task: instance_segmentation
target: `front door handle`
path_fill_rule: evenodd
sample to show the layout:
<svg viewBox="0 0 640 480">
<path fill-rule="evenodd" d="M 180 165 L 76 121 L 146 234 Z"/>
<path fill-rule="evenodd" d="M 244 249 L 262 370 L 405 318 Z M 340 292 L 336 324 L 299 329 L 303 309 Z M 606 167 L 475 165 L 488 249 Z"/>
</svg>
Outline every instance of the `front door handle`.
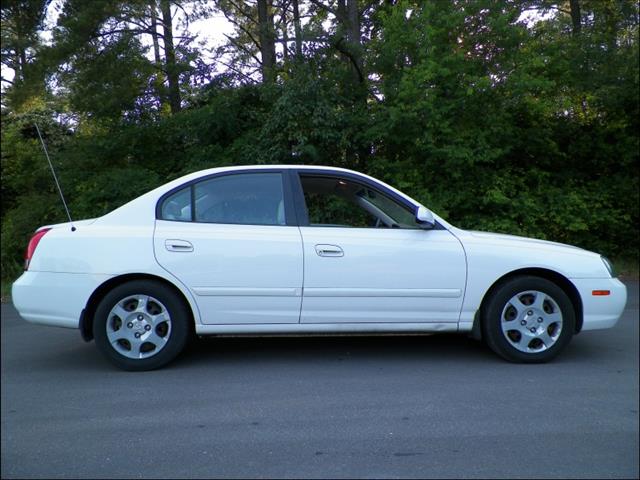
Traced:
<svg viewBox="0 0 640 480">
<path fill-rule="evenodd" d="M 315 250 L 317 254 L 322 257 L 340 257 L 344 256 L 344 252 L 343 252 L 342 248 L 336 245 L 324 244 L 315 245 Z"/>
<path fill-rule="evenodd" d="M 193 252 L 194 248 L 190 242 L 184 240 L 174 239 L 169 239 L 165 241 L 165 247 L 168 251 L 177 252 Z"/>
</svg>

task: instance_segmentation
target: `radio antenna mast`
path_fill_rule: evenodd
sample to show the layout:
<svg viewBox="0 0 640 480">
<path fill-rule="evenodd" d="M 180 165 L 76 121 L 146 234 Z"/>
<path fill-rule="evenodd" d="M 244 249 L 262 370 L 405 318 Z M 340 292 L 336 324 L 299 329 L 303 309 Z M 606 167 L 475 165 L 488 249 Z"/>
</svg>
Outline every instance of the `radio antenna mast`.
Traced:
<svg viewBox="0 0 640 480">
<path fill-rule="evenodd" d="M 62 191 L 52 163 L 49 156 L 46 146 L 37 123 L 34 123 L 36 129 L 43 148 L 44 152 L 52 173 L 54 179 L 62 201 L 65 210 L 70 223 L 72 232 L 76 230 L 76 228 L 73 224 L 73 222 Z"/>
</svg>

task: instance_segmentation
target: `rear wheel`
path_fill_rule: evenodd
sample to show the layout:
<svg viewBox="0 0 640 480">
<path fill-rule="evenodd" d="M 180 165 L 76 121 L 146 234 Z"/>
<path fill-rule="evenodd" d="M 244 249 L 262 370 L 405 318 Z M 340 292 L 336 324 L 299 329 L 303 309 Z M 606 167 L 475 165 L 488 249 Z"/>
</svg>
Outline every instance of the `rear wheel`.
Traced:
<svg viewBox="0 0 640 480">
<path fill-rule="evenodd" d="M 546 362 L 552 359 L 569 343 L 575 329 L 575 313 L 571 301 L 563 290 L 551 281 L 537 277 L 524 276 L 511 279 L 498 288 L 488 300 L 483 317 L 483 333 L 487 343 L 492 350 L 507 360 L 515 362 L 534 363 Z"/>
<path fill-rule="evenodd" d="M 190 315 L 183 301 L 176 295 L 172 289 L 158 282 L 137 280 L 120 285 L 106 295 L 97 307 L 93 325 L 93 331 L 97 346 L 110 361 L 124 370 L 141 371 L 159 368 L 175 358 L 183 349 L 189 337 L 190 329 Z"/>
</svg>

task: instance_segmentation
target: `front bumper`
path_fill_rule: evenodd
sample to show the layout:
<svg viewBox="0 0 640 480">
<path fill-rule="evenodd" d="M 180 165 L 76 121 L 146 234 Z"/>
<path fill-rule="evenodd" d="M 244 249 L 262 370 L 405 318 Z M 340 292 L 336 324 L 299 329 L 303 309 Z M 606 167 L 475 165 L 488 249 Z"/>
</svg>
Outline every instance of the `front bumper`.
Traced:
<svg viewBox="0 0 640 480">
<path fill-rule="evenodd" d="M 583 308 L 583 321 L 582 330 L 593 330 L 611 328 L 617 323 L 625 308 L 627 297 L 627 293 L 626 286 L 616 278 L 608 278 L 604 279 L 571 279 L 571 281 L 576 287 L 582 300 Z M 593 295 L 592 292 L 597 290 L 607 290 L 611 293 L 608 295 Z"/>
</svg>

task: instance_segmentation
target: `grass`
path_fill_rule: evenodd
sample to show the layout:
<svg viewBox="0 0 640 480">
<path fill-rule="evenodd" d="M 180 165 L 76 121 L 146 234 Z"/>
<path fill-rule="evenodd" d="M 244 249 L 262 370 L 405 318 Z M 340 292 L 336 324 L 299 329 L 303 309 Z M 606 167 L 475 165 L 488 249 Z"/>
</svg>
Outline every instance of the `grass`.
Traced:
<svg viewBox="0 0 640 480">
<path fill-rule="evenodd" d="M 7 280 L 3 279 L 1 282 L 0 295 L 0 299 L 1 303 L 5 303 L 10 301 L 11 283 L 12 285 L 13 280 Z"/>
<path fill-rule="evenodd" d="M 639 274 L 639 261 L 638 257 L 630 257 L 626 258 L 622 257 L 620 258 L 612 259 L 613 264 L 617 274 L 623 279 L 634 280 L 638 280 Z"/>
</svg>

